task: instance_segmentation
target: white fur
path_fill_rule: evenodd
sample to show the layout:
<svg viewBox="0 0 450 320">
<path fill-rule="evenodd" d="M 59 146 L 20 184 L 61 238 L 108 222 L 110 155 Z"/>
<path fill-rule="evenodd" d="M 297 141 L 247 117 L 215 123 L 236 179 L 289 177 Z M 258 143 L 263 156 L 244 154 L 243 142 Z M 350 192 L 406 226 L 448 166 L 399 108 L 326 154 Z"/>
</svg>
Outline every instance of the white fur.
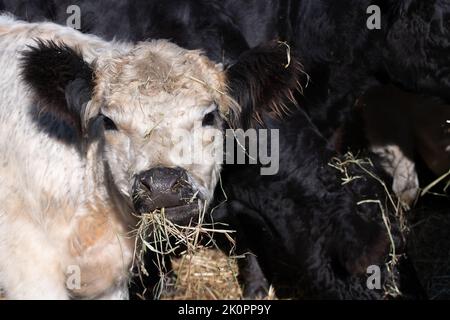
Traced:
<svg viewBox="0 0 450 320">
<path fill-rule="evenodd" d="M 101 110 L 133 133 L 107 133 L 104 142 L 91 144 L 86 157 L 82 157 L 76 149 L 51 138 L 37 128 L 27 110 L 33 102 L 30 90 L 19 77 L 19 54 L 28 45 L 34 45 L 36 38 L 60 41 L 79 49 L 88 63 L 96 60 L 96 65 L 104 71 L 123 55 L 134 49 L 131 45 L 104 41 L 95 36 L 82 34 L 72 29 L 50 23 L 30 24 L 18 21 L 8 16 L 0 16 L 0 273 L 0 284 L 9 299 L 49 299 L 90 298 L 123 299 L 128 298 L 127 283 L 133 252 L 133 239 L 127 234 L 135 226 L 128 204 L 121 201 L 129 196 L 132 175 L 157 165 L 185 167 L 193 181 L 207 197 L 211 197 L 221 166 L 215 163 L 187 166 L 174 163 L 165 156 L 171 148 L 167 138 L 174 127 L 188 128 L 188 135 L 210 107 L 213 93 L 194 83 L 196 90 L 158 95 L 152 98 L 138 97 L 145 104 L 140 113 L 130 106 L 137 100 L 131 101 L 127 93 L 110 87 L 111 80 L 106 74 L 96 89 L 103 85 L 105 92 L 98 93 L 114 102 L 118 99 L 126 104 L 122 111 L 112 108 Z M 151 49 L 174 53 L 174 59 L 169 56 L 161 58 L 176 62 L 179 56 L 190 55 L 197 59 L 199 53 L 185 51 L 165 41 L 140 44 L 134 55 L 138 56 L 142 50 Z M 82 287 L 77 289 L 68 288 L 66 283 L 70 275 L 66 272 L 70 266 L 78 266 L 81 271 Z M 119 195 L 112 194 L 106 186 L 103 159 L 109 163 Z M 145 138 L 146 131 L 154 126 L 156 133 L 150 138 Z M 204 76 L 214 72 L 205 67 Z M 105 147 L 100 156 L 98 150 L 104 143 Z M 196 141 L 203 144 L 209 149 L 209 142 Z"/>
<path fill-rule="evenodd" d="M 393 185 L 392 187 L 394 192 L 407 207 L 412 207 L 418 196 L 419 192 L 419 181 L 417 173 L 415 169 L 415 163 L 407 157 L 406 157 L 398 145 L 387 145 L 381 147 L 372 145 L 371 150 L 380 157 L 383 168 L 387 173 L 393 177 Z"/>
</svg>

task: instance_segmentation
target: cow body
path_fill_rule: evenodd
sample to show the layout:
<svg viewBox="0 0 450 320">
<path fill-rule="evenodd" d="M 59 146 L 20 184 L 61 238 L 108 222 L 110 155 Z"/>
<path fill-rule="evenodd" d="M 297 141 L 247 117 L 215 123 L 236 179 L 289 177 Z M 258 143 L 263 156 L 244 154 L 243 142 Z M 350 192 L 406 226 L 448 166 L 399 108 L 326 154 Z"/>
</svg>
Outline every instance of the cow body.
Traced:
<svg viewBox="0 0 450 320">
<path fill-rule="evenodd" d="M 392 214 L 394 207 L 386 201 L 387 196 L 382 186 L 371 174 L 381 176 L 376 157 L 371 158 L 375 166 L 366 162 L 360 167 L 344 156 L 335 153 L 327 147 L 327 143 L 305 113 L 300 111 L 284 122 L 298 125 L 303 129 L 299 131 L 293 127 L 280 128 L 280 172 L 274 176 L 261 176 L 256 173 L 258 166 L 226 166 L 223 173 L 224 189 L 228 201 L 219 202 L 219 207 L 212 212 L 212 221 L 228 224 L 235 230 L 237 255 L 245 255 L 244 259 L 238 259 L 244 295 L 253 298 L 267 294 L 268 285 L 272 285 L 278 298 L 331 299 L 383 299 L 384 291 L 369 288 L 366 284 L 368 268 L 372 265 L 380 266 L 383 284 L 397 283 L 387 271 L 385 266 L 391 246 L 395 246 L 398 253 L 403 252 L 398 222 Z M 395 243 L 389 243 L 380 205 L 375 201 L 380 201 L 391 224 Z M 349 161 L 345 167 L 345 173 L 334 167 L 337 159 L 343 162 Z M 274 121 L 267 121 L 269 127 L 277 128 L 279 124 Z M 225 239 L 221 244 L 222 249 L 228 250 Z M 220 189 L 217 193 L 218 201 L 222 200 Z M 253 177 L 248 180 L 241 177 Z"/>
<path fill-rule="evenodd" d="M 111 42 L 51 23 L 32 24 L 16 21 L 8 16 L 0 16 L 0 66 L 2 70 L 0 116 L 0 186 L 0 287 L 4 288 L 7 298 L 126 298 L 129 273 L 135 247 L 132 231 L 136 226 L 136 213 L 141 213 L 133 200 L 145 193 L 140 184 L 153 188 L 146 180 L 153 167 L 184 168 L 170 173 L 181 171 L 186 183 L 206 202 L 211 199 L 220 167 L 218 162 L 184 164 L 170 154 L 174 144 L 170 139 L 171 129 L 185 128 L 184 135 L 195 145 L 202 145 L 208 153 L 213 141 L 193 135 L 194 130 L 203 130 L 202 117 L 214 111 L 209 127 L 220 126 L 219 114 L 225 115 L 222 102 L 226 99 L 224 77 L 219 68 L 198 53 L 187 51 L 165 41 L 142 43 L 136 46 Z M 158 82 L 161 77 L 168 82 Z"/>
</svg>

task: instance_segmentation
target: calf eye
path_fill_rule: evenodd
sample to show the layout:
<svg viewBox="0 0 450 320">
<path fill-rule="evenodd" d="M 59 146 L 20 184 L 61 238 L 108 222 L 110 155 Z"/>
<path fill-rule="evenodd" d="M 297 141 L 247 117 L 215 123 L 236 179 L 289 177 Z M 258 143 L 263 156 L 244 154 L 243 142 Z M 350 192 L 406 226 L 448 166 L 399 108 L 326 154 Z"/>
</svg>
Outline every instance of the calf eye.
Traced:
<svg viewBox="0 0 450 320">
<path fill-rule="evenodd" d="M 103 115 L 102 115 L 104 127 L 105 130 L 113 130 L 117 131 L 118 129 L 114 122 L 109 118 Z"/>
<path fill-rule="evenodd" d="M 214 111 L 209 113 L 205 115 L 202 122 L 202 126 L 204 127 L 209 126 L 213 126 L 215 124 L 216 114 L 217 116 L 217 112 L 216 110 Z"/>
</svg>

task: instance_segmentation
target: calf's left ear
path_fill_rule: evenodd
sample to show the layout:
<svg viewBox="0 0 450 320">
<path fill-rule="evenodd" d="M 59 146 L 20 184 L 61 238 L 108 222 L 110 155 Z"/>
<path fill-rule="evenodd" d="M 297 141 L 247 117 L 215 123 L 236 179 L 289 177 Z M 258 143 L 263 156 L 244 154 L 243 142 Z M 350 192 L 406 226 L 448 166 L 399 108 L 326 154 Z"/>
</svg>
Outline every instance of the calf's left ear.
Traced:
<svg viewBox="0 0 450 320">
<path fill-rule="evenodd" d="M 296 91 L 300 91 L 302 87 L 301 83 L 302 77 L 306 78 L 306 73 L 304 72 L 300 63 L 291 52 L 289 45 L 283 42 L 273 41 L 266 44 L 258 46 L 243 53 L 235 64 L 228 68 L 227 73 L 228 83 L 230 94 L 238 103 L 241 107 L 241 112 L 234 121 L 233 125 L 247 128 L 255 125 L 258 123 L 262 124 L 263 115 L 280 117 L 284 114 L 289 113 L 289 108 L 295 108 L 297 104 L 294 95 Z"/>
<path fill-rule="evenodd" d="M 94 84 L 94 72 L 90 65 L 85 61 L 80 53 L 62 43 L 49 42 L 38 41 L 36 46 L 29 47 L 29 49 L 23 52 L 22 57 L 21 74 L 24 80 L 34 92 L 39 102 L 38 108 L 44 108 L 58 116 L 69 117 L 77 123 L 81 125 L 85 106 L 92 97 Z"/>
</svg>

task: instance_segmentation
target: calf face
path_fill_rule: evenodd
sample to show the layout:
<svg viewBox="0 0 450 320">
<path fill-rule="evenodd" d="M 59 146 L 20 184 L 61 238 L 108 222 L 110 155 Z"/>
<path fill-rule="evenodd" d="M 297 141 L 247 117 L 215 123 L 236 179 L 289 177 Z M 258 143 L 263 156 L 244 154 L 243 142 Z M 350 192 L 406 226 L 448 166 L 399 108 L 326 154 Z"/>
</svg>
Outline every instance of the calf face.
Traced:
<svg viewBox="0 0 450 320">
<path fill-rule="evenodd" d="M 39 108 L 44 112 L 50 112 L 58 118 L 70 119 L 79 134 L 77 146 L 82 156 L 96 158 L 104 164 L 93 170 L 105 170 L 99 173 L 111 187 L 113 192 L 135 208 L 136 213 L 151 212 L 166 206 L 168 217 L 177 221 L 182 217 L 188 218 L 199 209 L 196 199 L 208 203 L 218 179 L 220 165 L 214 156 L 215 136 L 222 126 L 222 120 L 235 105 L 226 92 L 225 77 L 220 68 L 195 51 L 188 51 L 166 41 L 155 41 L 140 44 L 127 50 L 119 50 L 88 64 L 77 51 L 62 44 L 42 42 L 23 54 L 23 77 L 35 93 Z"/>
<path fill-rule="evenodd" d="M 216 65 L 196 51 L 185 50 L 167 41 L 153 41 L 115 50 L 104 54 L 92 63 L 87 63 L 77 51 L 62 44 L 43 41 L 23 54 L 23 77 L 35 93 L 40 111 L 53 113 L 58 119 L 69 120 L 77 130 L 79 138 L 76 144 L 82 155 L 101 160 L 105 172 L 99 172 L 111 187 L 112 194 L 116 194 L 138 213 L 151 212 L 164 207 L 169 218 L 178 222 L 186 223 L 198 210 L 198 199 L 203 205 L 209 202 L 218 179 L 222 160 L 220 136 L 224 119 L 230 119 L 230 123 L 243 127 L 259 117 L 260 112 L 279 114 L 287 101 L 293 100 L 292 92 L 296 90 L 301 72 L 300 65 L 293 57 L 290 62 L 287 48 L 282 44 L 275 42 L 248 51 L 225 73 L 220 65 Z M 229 85 L 232 97 L 227 94 Z"/>
</svg>

